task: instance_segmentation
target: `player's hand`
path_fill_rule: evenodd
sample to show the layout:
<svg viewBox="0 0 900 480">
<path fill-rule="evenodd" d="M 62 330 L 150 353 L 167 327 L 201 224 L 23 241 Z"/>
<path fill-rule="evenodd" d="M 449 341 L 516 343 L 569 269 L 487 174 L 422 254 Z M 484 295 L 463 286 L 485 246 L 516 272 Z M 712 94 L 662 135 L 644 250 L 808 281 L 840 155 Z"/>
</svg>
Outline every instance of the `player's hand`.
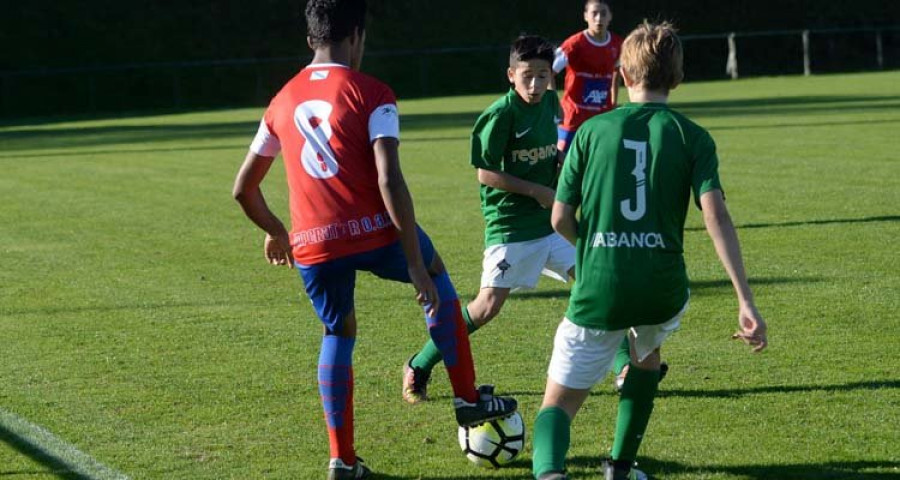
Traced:
<svg viewBox="0 0 900 480">
<path fill-rule="evenodd" d="M 293 269 L 293 263 L 292 248 L 290 244 L 289 236 L 286 232 L 277 236 L 266 235 L 264 243 L 264 254 L 268 262 L 272 265 L 276 265 L 281 266 L 286 265 Z"/>
<path fill-rule="evenodd" d="M 427 271 L 424 267 L 409 267 L 409 273 L 411 281 L 416 291 L 416 298 L 418 303 L 425 308 L 426 315 L 430 317 L 435 317 L 440 305 L 440 299 L 435 285 Z"/>
<path fill-rule="evenodd" d="M 767 325 L 757 310 L 755 306 L 751 305 L 742 305 L 739 314 L 739 329 L 736 333 L 732 335 L 732 339 L 740 339 L 746 344 L 752 347 L 752 352 L 759 352 L 766 348 L 768 344 L 767 337 Z"/>
<path fill-rule="evenodd" d="M 536 199 L 541 206 L 546 209 L 551 209 L 555 200 L 556 191 L 550 188 L 546 187 L 540 191 L 537 196 Z"/>
</svg>

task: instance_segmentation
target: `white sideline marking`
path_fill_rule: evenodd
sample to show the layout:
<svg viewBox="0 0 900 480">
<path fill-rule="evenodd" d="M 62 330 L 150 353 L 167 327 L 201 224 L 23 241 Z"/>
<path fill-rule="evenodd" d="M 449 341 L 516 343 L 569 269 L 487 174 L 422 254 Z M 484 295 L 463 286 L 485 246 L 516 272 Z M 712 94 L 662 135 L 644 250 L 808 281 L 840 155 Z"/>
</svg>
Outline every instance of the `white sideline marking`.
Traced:
<svg viewBox="0 0 900 480">
<path fill-rule="evenodd" d="M 24 419 L 0 407 L 0 425 L 14 434 L 67 466 L 73 472 L 93 480 L 130 480 L 129 477 L 106 466 L 79 450 L 75 446 L 64 441 L 47 430 Z"/>
</svg>

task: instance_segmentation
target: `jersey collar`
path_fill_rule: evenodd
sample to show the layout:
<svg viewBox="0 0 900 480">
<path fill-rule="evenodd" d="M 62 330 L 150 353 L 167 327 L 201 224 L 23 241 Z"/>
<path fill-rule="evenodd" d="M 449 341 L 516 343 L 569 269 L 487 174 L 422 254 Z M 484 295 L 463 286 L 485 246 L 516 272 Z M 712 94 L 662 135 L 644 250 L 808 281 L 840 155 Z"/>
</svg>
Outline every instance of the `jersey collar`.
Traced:
<svg viewBox="0 0 900 480">
<path fill-rule="evenodd" d="M 593 45 L 598 47 L 602 47 L 607 45 L 611 42 L 612 38 L 612 33 L 608 30 L 606 31 L 607 35 L 605 40 L 601 42 L 594 40 L 588 33 L 586 29 L 582 33 L 587 41 Z"/>
<path fill-rule="evenodd" d="M 316 64 L 311 63 L 304 68 L 349 68 L 349 66 L 343 64 L 337 63 L 314 63 Z"/>
</svg>

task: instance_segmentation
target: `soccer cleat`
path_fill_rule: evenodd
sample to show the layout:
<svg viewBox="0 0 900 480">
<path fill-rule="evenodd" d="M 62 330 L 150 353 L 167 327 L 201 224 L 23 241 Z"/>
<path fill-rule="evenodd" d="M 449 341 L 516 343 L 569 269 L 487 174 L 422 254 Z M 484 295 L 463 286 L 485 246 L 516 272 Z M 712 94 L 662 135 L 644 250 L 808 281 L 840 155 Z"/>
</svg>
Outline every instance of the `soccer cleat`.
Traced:
<svg viewBox="0 0 900 480">
<path fill-rule="evenodd" d="M 482 385 L 478 387 L 479 399 L 474 403 L 470 403 L 458 397 L 453 399 L 457 423 L 461 426 L 466 427 L 481 424 L 496 419 L 505 417 L 514 413 L 517 409 L 517 401 L 510 397 L 498 397 L 493 395 L 494 385 Z"/>
<path fill-rule="evenodd" d="M 357 456 L 355 465 L 347 465 L 339 458 L 332 458 L 329 465 L 329 471 L 327 480 L 342 480 L 363 479 L 370 478 L 372 473 L 370 469 L 364 465 L 364 461 Z"/>
<path fill-rule="evenodd" d="M 604 476 L 604 480 L 648 480 L 648 476 L 643 472 L 635 468 L 631 468 L 626 472 L 622 470 L 617 470 L 611 460 L 605 459 L 602 465 L 602 469 Z"/>
<path fill-rule="evenodd" d="M 547 472 L 539 476 L 537 480 L 569 480 L 565 473 L 555 472 Z"/>
<path fill-rule="evenodd" d="M 620 373 L 616 376 L 615 381 L 615 387 L 616 392 L 621 391 L 626 376 L 629 368 L 627 364 Z M 668 371 L 669 367 L 665 361 L 660 364 L 660 376 L 659 380 L 662 381 L 665 377 Z"/>
<path fill-rule="evenodd" d="M 417 404 L 427 400 L 427 385 L 430 381 L 431 372 L 421 368 L 412 367 L 411 362 L 414 357 L 411 357 L 404 366 L 403 383 L 402 394 L 405 401 L 411 404 Z"/>
</svg>

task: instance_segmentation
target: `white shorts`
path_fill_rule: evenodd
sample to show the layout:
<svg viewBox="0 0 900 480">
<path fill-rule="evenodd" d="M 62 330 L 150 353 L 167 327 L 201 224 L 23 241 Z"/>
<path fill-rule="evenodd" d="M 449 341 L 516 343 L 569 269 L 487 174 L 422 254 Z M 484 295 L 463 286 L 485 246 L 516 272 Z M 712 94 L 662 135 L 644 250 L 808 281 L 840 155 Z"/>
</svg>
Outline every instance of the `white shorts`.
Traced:
<svg viewBox="0 0 900 480">
<path fill-rule="evenodd" d="M 568 271 L 575 266 L 575 247 L 556 232 L 546 236 L 538 239 L 522 242 L 509 243 L 490 246 L 484 251 L 483 270 L 481 281 L 481 288 L 493 287 L 515 289 L 522 288 L 531 289 L 537 285 L 540 275 L 543 274 L 563 282 L 568 282 Z"/>
<path fill-rule="evenodd" d="M 684 307 L 673 318 L 662 324 L 639 326 L 623 330 L 610 331 L 581 327 L 564 318 L 557 330 L 554 341 L 554 347 L 548 370 L 549 378 L 559 384 L 572 389 L 588 389 L 604 378 L 613 366 L 618 349 L 625 335 L 630 331 L 635 336 L 634 345 L 638 359 L 642 361 L 656 349 L 662 345 L 663 341 L 680 327 L 680 322 L 689 304 L 685 303 Z"/>
</svg>

